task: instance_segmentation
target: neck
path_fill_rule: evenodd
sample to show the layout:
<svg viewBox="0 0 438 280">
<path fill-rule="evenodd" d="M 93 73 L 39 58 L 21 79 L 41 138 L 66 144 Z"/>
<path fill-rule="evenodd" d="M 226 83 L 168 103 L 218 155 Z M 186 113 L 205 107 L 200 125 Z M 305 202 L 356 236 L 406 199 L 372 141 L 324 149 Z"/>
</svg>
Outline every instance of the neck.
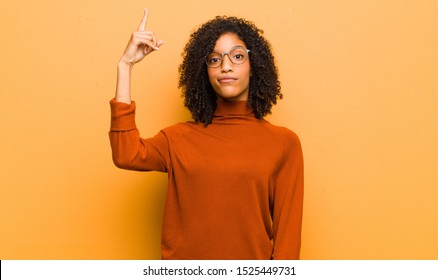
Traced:
<svg viewBox="0 0 438 280">
<path fill-rule="evenodd" d="M 220 116 L 236 115 L 240 115 L 253 116 L 253 110 L 249 105 L 247 101 L 248 100 L 234 101 L 229 101 L 217 100 L 217 106 L 216 110 L 214 114 L 215 117 Z"/>
</svg>

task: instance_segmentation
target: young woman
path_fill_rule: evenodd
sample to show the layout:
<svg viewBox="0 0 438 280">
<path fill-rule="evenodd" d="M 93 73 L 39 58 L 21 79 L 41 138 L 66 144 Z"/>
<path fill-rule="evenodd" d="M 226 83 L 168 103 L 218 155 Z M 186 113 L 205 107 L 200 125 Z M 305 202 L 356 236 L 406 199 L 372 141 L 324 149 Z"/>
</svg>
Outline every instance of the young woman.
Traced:
<svg viewBox="0 0 438 280">
<path fill-rule="evenodd" d="M 141 138 L 135 124 L 135 104 L 130 97 L 130 77 L 133 66 L 149 54 L 159 49 L 163 44 L 152 31 L 145 31 L 147 19 L 147 9 L 137 30 L 133 33 L 124 53 L 119 62 L 116 96 L 110 103 L 112 116 L 111 121 L 110 139 L 114 164 L 120 168 L 145 171 L 159 171 L 168 173 L 168 185 L 162 232 L 162 259 L 298 259 L 300 251 L 303 196 L 303 162 L 301 146 L 298 137 L 291 130 L 271 124 L 262 118 L 271 112 L 271 108 L 281 96 L 277 72 L 270 45 L 262 36 L 262 31 L 249 21 L 233 17 L 218 17 L 206 23 L 193 33 L 183 52 L 183 60 L 179 68 L 179 85 L 183 92 L 185 106 L 189 109 L 194 120 L 165 128 L 152 138 Z"/>
</svg>

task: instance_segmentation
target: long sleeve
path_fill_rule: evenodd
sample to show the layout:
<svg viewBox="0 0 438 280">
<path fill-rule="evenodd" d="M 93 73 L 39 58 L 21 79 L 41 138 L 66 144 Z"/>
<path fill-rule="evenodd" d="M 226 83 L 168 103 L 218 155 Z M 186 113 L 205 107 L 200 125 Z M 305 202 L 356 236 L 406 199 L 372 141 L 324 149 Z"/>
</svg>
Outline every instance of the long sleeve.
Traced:
<svg viewBox="0 0 438 280">
<path fill-rule="evenodd" d="M 111 111 L 111 126 L 109 134 L 113 160 L 117 167 L 125 169 L 143 171 L 157 171 L 166 172 L 169 167 L 169 150 L 167 137 L 162 131 L 152 138 L 146 139 L 141 138 L 135 123 L 135 111 L 136 107 L 135 102 L 128 104 L 117 102 L 114 99 L 110 101 Z"/>
<path fill-rule="evenodd" d="M 302 220 L 303 198 L 304 180 L 302 148 L 298 138 L 294 133 L 293 135 L 291 143 L 285 151 L 284 156 L 285 158 L 278 175 L 274 196 L 273 223 L 274 244 L 273 259 L 300 259 L 301 236 Z"/>
<path fill-rule="evenodd" d="M 249 260 L 264 259 L 298 259 L 300 254 L 303 195 L 303 162 L 300 142 L 297 136 L 287 128 L 276 126 L 263 119 L 257 119 L 246 101 L 217 102 L 217 106 L 212 123 L 207 126 L 201 123 L 191 121 L 180 123 L 164 128 L 154 137 L 147 139 L 140 138 L 135 122 L 135 103 L 129 104 L 119 103 L 112 100 L 111 105 L 112 115 L 110 137 L 113 159 L 116 165 L 123 169 L 168 171 L 168 183 L 164 208 L 161 246 L 163 259 L 245 259 Z"/>
</svg>

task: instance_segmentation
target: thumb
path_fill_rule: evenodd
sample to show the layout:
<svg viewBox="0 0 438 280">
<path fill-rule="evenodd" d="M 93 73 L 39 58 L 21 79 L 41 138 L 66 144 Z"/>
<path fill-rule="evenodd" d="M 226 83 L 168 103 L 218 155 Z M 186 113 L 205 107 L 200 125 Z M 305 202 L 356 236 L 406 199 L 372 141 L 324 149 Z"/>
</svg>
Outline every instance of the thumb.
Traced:
<svg viewBox="0 0 438 280">
<path fill-rule="evenodd" d="M 155 46 L 156 47 L 152 47 L 149 45 L 145 46 L 145 48 L 143 50 L 144 54 L 146 55 L 154 51 L 158 51 L 160 47 L 161 46 L 165 43 L 164 42 L 163 40 L 158 40 Z"/>
</svg>

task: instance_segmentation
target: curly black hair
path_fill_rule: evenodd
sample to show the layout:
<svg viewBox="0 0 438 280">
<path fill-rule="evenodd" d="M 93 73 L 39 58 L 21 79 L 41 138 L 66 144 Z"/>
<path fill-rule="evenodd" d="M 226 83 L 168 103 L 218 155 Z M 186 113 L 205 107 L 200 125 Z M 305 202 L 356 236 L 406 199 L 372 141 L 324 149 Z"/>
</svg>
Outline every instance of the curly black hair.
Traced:
<svg viewBox="0 0 438 280">
<path fill-rule="evenodd" d="M 206 126 L 212 122 L 213 114 L 216 108 L 216 103 L 217 97 L 215 92 L 209 81 L 207 67 L 205 59 L 210 52 L 212 52 L 215 45 L 220 36 L 226 33 L 234 33 L 244 42 L 250 51 L 249 56 L 251 68 L 251 74 L 249 88 L 248 104 L 252 107 L 256 118 L 260 119 L 271 113 L 272 106 L 277 103 L 277 98 L 282 98 L 280 83 L 278 77 L 278 72 L 272 52 L 270 43 L 262 36 L 263 30 L 259 29 L 251 22 L 240 18 L 223 16 L 219 16 L 205 23 L 198 29 L 192 33 L 188 42 L 182 54 L 183 60 L 179 67 L 179 86 L 182 90 L 182 95 L 184 98 L 184 104 L 189 110 L 195 122 L 203 122 Z"/>
</svg>

